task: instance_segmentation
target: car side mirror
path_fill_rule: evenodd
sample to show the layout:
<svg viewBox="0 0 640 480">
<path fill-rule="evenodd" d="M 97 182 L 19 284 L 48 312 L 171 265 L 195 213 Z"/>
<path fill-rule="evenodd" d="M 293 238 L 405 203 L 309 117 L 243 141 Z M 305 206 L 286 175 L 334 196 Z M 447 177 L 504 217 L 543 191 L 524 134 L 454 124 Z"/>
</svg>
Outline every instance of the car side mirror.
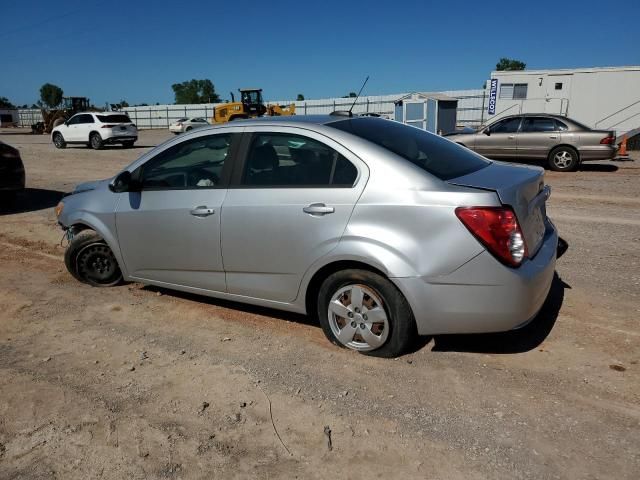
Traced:
<svg viewBox="0 0 640 480">
<path fill-rule="evenodd" d="M 125 170 L 116 176 L 109 184 L 109 188 L 112 192 L 117 193 L 127 192 L 140 191 L 138 182 L 132 179 L 131 171 Z"/>
<path fill-rule="evenodd" d="M 485 135 L 490 136 L 491 134 L 490 128 L 486 128 L 483 132 Z"/>
<path fill-rule="evenodd" d="M 67 121 L 65 121 L 64 124 L 65 126 L 69 126 L 69 122 Z"/>
</svg>

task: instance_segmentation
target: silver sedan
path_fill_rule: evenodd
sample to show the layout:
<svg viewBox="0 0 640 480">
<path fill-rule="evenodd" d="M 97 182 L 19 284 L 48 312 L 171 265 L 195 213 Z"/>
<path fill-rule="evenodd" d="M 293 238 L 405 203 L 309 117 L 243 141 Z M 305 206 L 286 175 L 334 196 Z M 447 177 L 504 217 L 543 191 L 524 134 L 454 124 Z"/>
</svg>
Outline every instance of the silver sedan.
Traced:
<svg viewBox="0 0 640 480">
<path fill-rule="evenodd" d="M 556 229 L 546 216 L 545 203 L 550 193 L 540 168 L 494 163 L 440 136 L 380 118 L 332 115 L 250 120 L 195 130 L 156 147 L 110 179 L 80 185 L 57 206 L 58 221 L 71 240 L 65 255 L 67 270 L 80 281 L 96 286 L 112 286 L 126 280 L 317 316 L 327 338 L 337 345 L 372 355 L 390 357 L 402 354 L 417 335 L 506 331 L 524 326 L 538 313 L 549 291 L 554 272 L 558 239 Z"/>
</svg>

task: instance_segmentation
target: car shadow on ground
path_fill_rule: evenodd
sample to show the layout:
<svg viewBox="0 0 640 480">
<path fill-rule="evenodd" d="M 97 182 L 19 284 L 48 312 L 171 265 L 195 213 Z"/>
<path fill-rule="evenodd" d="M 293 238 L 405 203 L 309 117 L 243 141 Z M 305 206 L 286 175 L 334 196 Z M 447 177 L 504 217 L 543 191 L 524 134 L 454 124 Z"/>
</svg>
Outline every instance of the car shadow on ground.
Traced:
<svg viewBox="0 0 640 480">
<path fill-rule="evenodd" d="M 54 190 L 31 188 L 27 188 L 20 192 L 13 198 L 0 201 L 0 216 L 14 214 L 31 212 L 55 207 L 62 198 L 65 192 Z"/>
<path fill-rule="evenodd" d="M 100 149 L 103 150 L 132 150 L 137 149 L 152 148 L 156 146 L 158 145 L 134 145 L 130 147 L 125 148 L 121 146 L 117 145 L 105 145 Z"/>
<path fill-rule="evenodd" d="M 619 169 L 618 165 L 607 163 L 606 164 L 602 163 L 581 163 L 579 167 L 579 171 L 583 171 L 586 172 L 590 171 L 595 172 L 615 172 Z"/>
<path fill-rule="evenodd" d="M 445 335 L 434 336 L 434 345 L 431 351 L 438 352 L 462 352 L 500 354 L 508 354 L 523 353 L 535 349 L 547 338 L 554 326 L 564 300 L 564 290 L 572 288 L 555 273 L 551 288 L 546 300 L 537 316 L 526 326 L 517 330 L 501 333 L 479 334 Z"/>
<path fill-rule="evenodd" d="M 148 285 L 144 285 L 141 290 L 155 292 L 159 292 L 165 295 L 192 301 L 198 303 L 221 307 L 241 313 L 245 313 L 253 315 L 269 317 L 311 326 L 320 327 L 319 323 L 315 316 L 311 316 L 263 307 L 221 299 L 185 292 Z"/>
</svg>

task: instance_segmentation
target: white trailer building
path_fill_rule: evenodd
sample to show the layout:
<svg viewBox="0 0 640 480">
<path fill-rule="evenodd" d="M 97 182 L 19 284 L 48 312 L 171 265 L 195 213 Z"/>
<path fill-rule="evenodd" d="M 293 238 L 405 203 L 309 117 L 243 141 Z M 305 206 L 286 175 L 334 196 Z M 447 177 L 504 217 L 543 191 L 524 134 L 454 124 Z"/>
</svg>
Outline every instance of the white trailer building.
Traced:
<svg viewBox="0 0 640 480">
<path fill-rule="evenodd" d="M 595 129 L 615 130 L 619 137 L 625 134 L 632 136 L 638 133 L 640 126 L 640 66 L 623 67 L 584 68 L 551 70 L 493 71 L 487 87 L 490 91 L 487 107 L 487 123 L 506 115 L 521 113 L 549 113 L 565 115 Z M 495 104 L 490 98 L 495 91 Z"/>
</svg>

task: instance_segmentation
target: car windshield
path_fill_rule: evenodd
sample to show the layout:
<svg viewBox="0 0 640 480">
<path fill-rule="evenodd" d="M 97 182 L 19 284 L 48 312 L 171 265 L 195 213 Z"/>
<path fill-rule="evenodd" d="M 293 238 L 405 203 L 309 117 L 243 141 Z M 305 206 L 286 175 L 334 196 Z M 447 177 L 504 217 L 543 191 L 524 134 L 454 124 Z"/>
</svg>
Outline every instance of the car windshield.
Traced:
<svg viewBox="0 0 640 480">
<path fill-rule="evenodd" d="M 103 123 L 131 123 L 130 119 L 127 115 L 121 114 L 113 114 L 109 115 L 97 115 L 98 120 Z"/>
<path fill-rule="evenodd" d="M 357 119 L 342 120 L 329 123 L 327 125 L 360 137 L 384 148 L 398 155 L 431 174 L 442 180 L 447 180 L 468 174 L 488 166 L 490 162 L 469 150 L 441 137 L 417 128 L 405 125 L 398 122 L 368 117 L 362 117 Z"/>
<path fill-rule="evenodd" d="M 181 118 L 176 121 L 177 122 L 184 122 L 188 121 L 188 118 L 184 117 L 185 118 Z"/>
</svg>

